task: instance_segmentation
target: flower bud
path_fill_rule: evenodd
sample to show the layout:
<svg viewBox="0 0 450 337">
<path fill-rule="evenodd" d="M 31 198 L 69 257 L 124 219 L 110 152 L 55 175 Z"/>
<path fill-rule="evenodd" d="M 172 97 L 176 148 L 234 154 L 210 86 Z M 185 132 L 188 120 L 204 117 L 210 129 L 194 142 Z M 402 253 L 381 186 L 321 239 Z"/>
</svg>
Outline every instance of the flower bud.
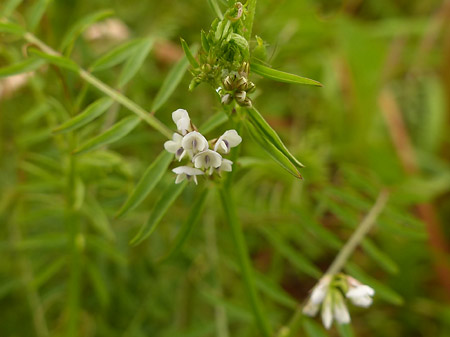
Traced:
<svg viewBox="0 0 450 337">
<path fill-rule="evenodd" d="M 234 86 L 234 78 L 233 78 L 230 76 L 226 76 L 224 80 L 223 81 L 224 88 L 227 90 L 233 90 Z"/>
<path fill-rule="evenodd" d="M 255 91 L 256 87 L 254 83 L 250 81 L 248 81 L 247 86 L 247 90 L 246 88 L 247 93 L 250 93 Z"/>
<path fill-rule="evenodd" d="M 246 77 L 241 77 L 236 81 L 235 85 L 237 90 L 240 91 L 247 91 L 248 85 L 248 81 Z"/>
<path fill-rule="evenodd" d="M 250 66 L 248 62 L 243 62 L 243 63 L 240 69 L 239 73 L 243 76 L 248 76 L 250 70 Z"/>
<path fill-rule="evenodd" d="M 232 95 L 228 94 L 224 94 L 226 95 L 222 96 L 221 101 L 222 104 L 227 105 L 231 103 L 233 99 Z"/>
<path fill-rule="evenodd" d="M 244 91 L 239 91 L 237 92 L 236 92 L 234 96 L 237 102 L 241 105 L 244 101 L 246 98 L 246 92 Z"/>
</svg>

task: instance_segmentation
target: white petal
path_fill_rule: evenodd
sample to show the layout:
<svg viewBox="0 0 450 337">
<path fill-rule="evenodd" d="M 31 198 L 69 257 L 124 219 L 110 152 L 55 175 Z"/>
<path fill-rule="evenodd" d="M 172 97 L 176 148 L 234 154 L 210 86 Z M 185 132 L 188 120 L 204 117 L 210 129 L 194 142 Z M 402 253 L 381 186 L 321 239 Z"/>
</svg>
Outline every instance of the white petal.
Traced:
<svg viewBox="0 0 450 337">
<path fill-rule="evenodd" d="M 170 153 L 176 153 L 179 148 L 178 144 L 175 142 L 171 140 L 164 142 L 164 146 L 165 150 L 169 152 Z"/>
<path fill-rule="evenodd" d="M 175 184 L 179 184 L 180 183 L 188 177 L 184 174 L 179 174 L 181 175 L 177 175 L 175 182 Z"/>
<path fill-rule="evenodd" d="M 313 303 L 310 301 L 309 300 L 305 306 L 304 306 L 302 311 L 303 313 L 304 314 L 311 317 L 314 317 L 317 313 L 319 309 L 320 305 L 318 304 Z"/>
<path fill-rule="evenodd" d="M 239 135 L 236 130 L 232 129 L 234 130 L 229 130 L 224 133 L 223 136 L 226 140 L 227 139 L 230 145 L 230 147 L 234 147 L 239 145 L 242 141 L 242 139 Z"/>
<path fill-rule="evenodd" d="M 191 123 L 189 118 L 181 118 L 176 122 L 177 128 L 180 132 L 184 135 L 189 132 L 192 131 Z"/>
<path fill-rule="evenodd" d="M 325 275 L 325 276 L 321 278 L 317 284 L 313 289 L 310 298 L 313 303 L 319 304 L 323 301 L 325 297 L 328 292 L 329 284 L 331 280 L 331 278 L 329 275 Z"/>
<path fill-rule="evenodd" d="M 172 118 L 175 124 L 177 124 L 177 123 L 180 119 L 185 118 L 189 119 L 189 115 L 187 111 L 183 109 L 178 109 L 172 113 Z"/>
<path fill-rule="evenodd" d="M 172 170 L 175 173 L 179 175 L 185 174 L 186 175 L 192 176 L 199 175 L 203 175 L 204 173 L 204 172 L 198 169 L 192 167 L 186 166 L 179 166 L 181 167 L 177 167 Z"/>
<path fill-rule="evenodd" d="M 220 167 L 219 168 L 220 171 L 229 172 L 233 171 L 232 170 L 232 166 L 233 162 L 230 160 L 226 159 L 222 159 L 222 163 Z"/>
<path fill-rule="evenodd" d="M 342 297 L 342 295 L 340 295 L 341 299 L 336 298 L 335 301 L 333 310 L 334 312 L 334 316 L 337 322 L 342 324 L 346 324 L 350 322 L 350 316 L 347 308 Z"/>
<path fill-rule="evenodd" d="M 182 147 L 188 151 L 191 151 L 193 155 L 194 154 L 201 152 L 207 149 L 208 147 L 208 143 L 205 137 L 200 133 L 196 131 L 193 131 L 184 136 L 182 142 Z"/>
<path fill-rule="evenodd" d="M 350 298 L 350 301 L 356 306 L 362 307 L 365 308 L 369 307 L 372 303 L 373 301 L 371 297 L 369 296 L 364 296 L 360 297 Z"/>
<path fill-rule="evenodd" d="M 346 294 L 346 297 L 349 298 L 354 298 L 366 296 L 373 296 L 375 293 L 374 289 L 366 285 L 360 285 L 350 289 Z"/>
<path fill-rule="evenodd" d="M 199 153 L 193 158 L 194 166 L 197 168 L 206 168 L 204 169 L 213 168 L 219 168 L 222 162 L 222 158 L 220 154 L 214 151 L 210 150 L 206 150 L 204 151 Z"/>
<path fill-rule="evenodd" d="M 332 309 L 332 305 L 331 296 L 327 296 L 322 306 L 321 313 L 322 320 L 323 324 L 326 329 L 330 329 L 333 319 Z"/>
</svg>

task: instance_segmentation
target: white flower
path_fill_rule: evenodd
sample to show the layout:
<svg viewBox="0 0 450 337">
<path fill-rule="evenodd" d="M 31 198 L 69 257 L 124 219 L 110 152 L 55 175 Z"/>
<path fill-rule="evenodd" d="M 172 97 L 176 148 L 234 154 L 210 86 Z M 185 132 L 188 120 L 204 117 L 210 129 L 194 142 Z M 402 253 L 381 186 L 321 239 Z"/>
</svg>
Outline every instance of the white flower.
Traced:
<svg viewBox="0 0 450 337">
<path fill-rule="evenodd" d="M 174 133 L 173 136 L 172 140 L 166 141 L 164 144 L 164 148 L 170 153 L 174 153 L 177 159 L 180 161 L 184 155 L 184 148 L 183 150 L 182 144 L 183 136 L 177 133 Z"/>
<path fill-rule="evenodd" d="M 338 291 L 337 291 L 333 293 L 333 311 L 334 317 L 338 323 L 343 324 L 348 324 L 350 321 L 350 317 L 346 304 L 345 304 L 343 295 Z"/>
<path fill-rule="evenodd" d="M 312 290 L 310 298 L 311 302 L 315 304 L 320 304 L 324 299 L 328 291 L 329 285 L 331 281 L 331 277 L 330 275 L 326 275 L 320 279 L 318 283 Z"/>
<path fill-rule="evenodd" d="M 177 174 L 177 179 L 176 177 L 175 183 L 178 184 L 186 179 L 189 181 L 192 177 L 196 185 L 198 183 L 197 178 L 198 175 L 204 175 L 204 172 L 198 169 L 192 167 L 186 166 L 181 166 L 173 169 L 172 171 Z"/>
<path fill-rule="evenodd" d="M 208 149 L 208 142 L 204 136 L 200 133 L 196 131 L 193 131 L 184 136 L 182 142 L 182 146 L 184 149 L 186 151 L 192 156 L 207 149 Z"/>
<path fill-rule="evenodd" d="M 182 135 L 186 135 L 189 132 L 193 131 L 193 130 L 189 115 L 187 111 L 183 109 L 178 109 L 172 113 L 172 118 L 174 122 L 177 126 L 178 132 L 179 130 Z"/>
<path fill-rule="evenodd" d="M 222 162 L 219 168 L 218 167 L 219 173 L 223 171 L 226 172 L 231 172 L 232 170 L 232 166 L 233 162 L 230 160 L 226 159 L 222 159 Z"/>
<path fill-rule="evenodd" d="M 346 296 L 354 305 L 366 308 L 370 306 L 373 302 L 372 298 L 375 293 L 374 289 L 368 286 L 361 283 L 357 280 L 349 276 L 347 277 L 349 288 L 346 294 Z"/>
<path fill-rule="evenodd" d="M 333 321 L 332 304 L 332 298 L 331 293 L 328 293 L 324 300 L 322 305 L 321 312 L 322 322 L 325 328 L 328 329 L 331 327 Z"/>
<path fill-rule="evenodd" d="M 228 130 L 218 139 L 215 145 L 214 150 L 218 152 L 226 154 L 230 152 L 230 148 L 237 146 L 242 142 L 242 138 L 239 135 L 236 130 Z"/>
<path fill-rule="evenodd" d="M 214 151 L 210 150 L 206 150 L 204 151 L 199 153 L 193 158 L 194 166 L 197 168 L 210 169 L 209 175 L 210 173 L 210 176 L 213 172 L 214 168 L 217 168 L 221 166 L 222 162 L 222 158 L 220 154 Z"/>
</svg>

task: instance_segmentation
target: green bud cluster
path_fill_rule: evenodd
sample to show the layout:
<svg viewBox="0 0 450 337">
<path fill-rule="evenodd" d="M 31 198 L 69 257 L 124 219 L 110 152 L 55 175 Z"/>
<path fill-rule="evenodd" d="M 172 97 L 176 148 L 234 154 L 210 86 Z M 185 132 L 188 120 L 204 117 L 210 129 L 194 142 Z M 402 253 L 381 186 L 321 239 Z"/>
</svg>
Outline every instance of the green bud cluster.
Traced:
<svg viewBox="0 0 450 337">
<path fill-rule="evenodd" d="M 242 106 L 248 107 L 252 107 L 252 102 L 248 94 L 255 90 L 255 84 L 248 80 L 249 66 L 248 62 L 244 62 L 241 67 L 239 71 L 229 75 L 225 76 L 222 81 L 222 88 L 219 92 L 221 99 L 222 104 L 226 105 L 231 103 L 234 98 L 238 104 Z"/>
<path fill-rule="evenodd" d="M 240 106 L 251 106 L 252 102 L 247 94 L 253 91 L 255 87 L 254 83 L 248 80 L 249 68 L 250 51 L 248 42 L 244 36 L 244 23 L 247 13 L 246 6 L 238 2 L 226 11 L 222 20 L 216 19 L 212 24 L 208 33 L 201 31 L 201 43 L 202 47 L 199 53 L 199 66 L 191 70 L 194 77 L 190 84 L 189 89 L 192 90 L 198 85 L 203 82 L 209 83 L 213 88 L 217 88 L 223 104 L 228 104 L 235 100 Z"/>
</svg>

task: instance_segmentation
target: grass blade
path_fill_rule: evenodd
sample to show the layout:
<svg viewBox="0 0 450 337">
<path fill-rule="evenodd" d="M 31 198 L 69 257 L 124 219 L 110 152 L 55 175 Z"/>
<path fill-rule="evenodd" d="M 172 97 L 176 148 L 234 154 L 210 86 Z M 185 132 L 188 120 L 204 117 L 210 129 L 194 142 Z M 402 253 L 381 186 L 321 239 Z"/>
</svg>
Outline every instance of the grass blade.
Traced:
<svg viewBox="0 0 450 337">
<path fill-rule="evenodd" d="M 200 66 L 195 58 L 192 53 L 188 45 L 184 39 L 182 38 L 180 38 L 181 44 L 185 54 L 189 62 L 193 68 L 199 68 Z"/>
<path fill-rule="evenodd" d="M 264 314 L 264 311 L 260 302 L 259 296 L 255 286 L 255 282 L 249 257 L 247 247 L 241 226 L 231 194 L 227 188 L 222 188 L 220 192 L 225 218 L 230 228 L 239 262 L 242 276 L 243 278 L 253 312 L 256 323 L 263 337 L 271 337 L 271 330 L 267 319 Z"/>
<path fill-rule="evenodd" d="M 210 117 L 205 123 L 200 126 L 200 131 L 205 134 L 210 132 L 214 130 L 214 129 L 228 121 L 228 116 L 225 112 L 221 110 Z"/>
<path fill-rule="evenodd" d="M 126 63 L 119 77 L 118 83 L 118 87 L 121 88 L 125 86 L 137 73 L 141 67 L 149 53 L 155 41 L 151 38 L 147 38 L 140 42 L 131 56 Z"/>
<path fill-rule="evenodd" d="M 68 132 L 79 128 L 85 125 L 98 117 L 108 109 L 112 105 L 113 101 L 111 98 L 104 97 L 99 99 L 91 104 L 82 112 L 73 118 L 69 120 L 52 131 L 55 133 L 59 133 Z"/>
<path fill-rule="evenodd" d="M 122 207 L 119 211 L 116 216 L 119 217 L 123 215 L 137 207 L 148 195 L 152 191 L 156 185 L 161 179 L 166 171 L 170 163 L 173 159 L 173 154 L 172 154 L 164 150 L 148 168 L 145 172 L 128 198 Z"/>
<path fill-rule="evenodd" d="M 114 48 L 99 58 L 92 64 L 90 68 L 92 72 L 104 70 L 113 67 L 126 60 L 129 56 L 135 52 L 137 46 L 142 43 L 142 39 L 136 39 L 134 40 L 128 41 Z"/>
<path fill-rule="evenodd" d="M 123 119 L 119 122 L 103 133 L 96 137 L 92 138 L 75 150 L 73 154 L 77 155 L 91 151 L 100 147 L 114 142 L 124 137 L 136 127 L 140 123 L 140 118 L 135 116 L 130 116 Z"/>
<path fill-rule="evenodd" d="M 259 75 L 272 80 L 280 82 L 295 84 L 300 84 L 316 86 L 323 86 L 320 82 L 293 74 L 288 73 L 273 69 L 257 63 L 251 63 L 251 71 Z"/>
<path fill-rule="evenodd" d="M 302 177 L 297 168 L 280 150 L 276 148 L 274 144 L 268 141 L 264 134 L 260 132 L 250 123 L 245 123 L 246 127 L 253 138 L 275 161 L 287 171 L 295 177 L 301 179 Z"/>
<path fill-rule="evenodd" d="M 3 33 L 9 33 L 17 35 L 23 35 L 25 32 L 24 28 L 23 28 L 20 26 L 12 23 L 6 22 L 0 22 L 0 32 Z"/>
<path fill-rule="evenodd" d="M 289 151 L 282 141 L 279 136 L 276 132 L 268 123 L 260 113 L 254 108 L 247 109 L 249 118 L 253 125 L 258 131 L 266 136 L 267 140 L 271 142 L 280 151 L 299 169 L 305 166 L 295 158 Z"/>
<path fill-rule="evenodd" d="M 0 12 L 0 17 L 9 17 L 14 11 L 22 2 L 24 0 L 7 0 L 2 6 L 2 8 Z"/>
<path fill-rule="evenodd" d="M 63 38 L 59 49 L 62 51 L 65 51 L 65 55 L 69 55 L 73 45 L 80 34 L 82 34 L 84 30 L 94 23 L 102 20 L 113 15 L 115 13 L 110 10 L 102 10 L 97 12 L 90 14 L 78 20 L 68 31 Z"/>
<path fill-rule="evenodd" d="M 148 220 L 140 229 L 136 236 L 129 243 L 134 246 L 137 245 L 150 236 L 154 231 L 169 208 L 175 201 L 187 185 L 187 180 L 179 184 L 171 184 L 162 194 L 159 200 L 155 204 Z"/>
<path fill-rule="evenodd" d="M 45 61 L 41 59 L 33 57 L 31 57 L 19 62 L 18 62 L 6 67 L 0 68 L 0 78 L 33 71 L 37 69 L 45 63 Z"/>
<path fill-rule="evenodd" d="M 40 51 L 36 49 L 33 48 L 29 50 L 30 53 L 35 55 L 49 62 L 50 63 L 62 68 L 70 70 L 78 73 L 80 69 L 76 63 L 70 59 L 63 56 L 55 55 L 51 55 Z"/>
<path fill-rule="evenodd" d="M 199 221 L 201 216 L 203 215 L 203 211 L 205 206 L 209 190 L 208 189 L 204 189 L 193 205 L 185 222 L 175 238 L 174 243 L 168 253 L 161 258 L 159 262 L 163 263 L 175 256 L 179 253 L 184 244 L 187 240 L 192 232 L 192 230 Z"/>
<path fill-rule="evenodd" d="M 37 0 L 30 8 L 27 14 L 28 30 L 31 32 L 35 31 L 44 14 L 46 9 L 51 2 L 53 0 Z"/>
</svg>

